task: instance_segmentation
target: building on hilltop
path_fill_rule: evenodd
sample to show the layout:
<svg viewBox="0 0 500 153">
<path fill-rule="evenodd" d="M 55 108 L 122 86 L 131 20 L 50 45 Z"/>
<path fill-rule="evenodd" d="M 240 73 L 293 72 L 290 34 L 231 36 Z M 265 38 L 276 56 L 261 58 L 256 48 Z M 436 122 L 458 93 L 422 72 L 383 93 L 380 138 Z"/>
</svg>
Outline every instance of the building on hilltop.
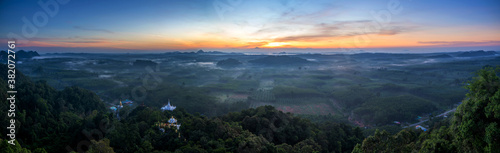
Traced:
<svg viewBox="0 0 500 153">
<path fill-rule="evenodd" d="M 180 133 L 178 131 L 180 128 L 181 124 L 177 124 L 177 118 L 176 120 L 173 116 L 166 122 L 168 123 L 164 123 L 160 122 L 155 123 L 155 126 L 159 126 L 158 127 L 161 132 L 166 132 L 165 128 L 174 128 L 175 132 L 179 134 L 179 138 L 180 137 Z"/>
<path fill-rule="evenodd" d="M 124 102 L 123 100 L 123 104 L 126 104 L 130 106 L 133 104 L 133 101 L 132 101 L 128 99 L 127 98 Z"/>
<path fill-rule="evenodd" d="M 177 123 L 177 121 L 173 116 L 168 120 L 169 126 L 169 127 Z"/>
<path fill-rule="evenodd" d="M 426 131 L 428 130 L 420 125 L 418 125 L 414 127 L 416 128 L 414 129 L 420 129 L 424 131 Z"/>
<path fill-rule="evenodd" d="M 162 111 L 169 110 L 167 111 L 172 111 L 177 108 L 175 107 L 177 106 L 174 106 L 170 104 L 170 100 L 168 100 L 168 104 L 162 107 L 161 109 Z"/>
<path fill-rule="evenodd" d="M 123 106 L 122 101 L 120 101 L 118 106 L 116 107 L 119 108 L 123 108 Z"/>
</svg>

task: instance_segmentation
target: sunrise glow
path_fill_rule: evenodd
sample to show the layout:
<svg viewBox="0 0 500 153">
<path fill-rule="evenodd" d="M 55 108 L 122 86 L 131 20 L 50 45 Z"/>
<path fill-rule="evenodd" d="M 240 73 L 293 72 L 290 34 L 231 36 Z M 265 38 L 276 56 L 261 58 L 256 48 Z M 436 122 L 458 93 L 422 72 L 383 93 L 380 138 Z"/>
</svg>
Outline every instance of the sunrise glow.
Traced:
<svg viewBox="0 0 500 153">
<path fill-rule="evenodd" d="M 243 1 L 237 4 L 223 2 L 223 7 L 218 7 L 218 1 L 208 1 L 201 3 L 182 1 L 157 1 L 153 5 L 136 1 L 120 2 L 120 6 L 108 1 L 87 2 L 73 1 L 59 6 L 58 11 L 48 18 L 44 26 L 35 26 L 34 32 L 28 25 L 43 23 L 43 18 L 38 17 L 36 22 L 31 19 L 38 12 L 44 12 L 44 8 L 35 3 L 25 3 L 16 1 L 6 2 L 1 10 L 6 11 L 15 9 L 24 10 L 1 18 L 4 24 L 0 31 L 2 40 L 10 39 L 18 37 L 28 41 L 20 41 L 19 46 L 45 51 L 53 49 L 65 51 L 82 50 L 92 50 L 105 51 L 109 49 L 116 51 L 124 49 L 150 51 L 167 51 L 204 49 L 234 51 L 263 48 L 274 49 L 322 49 L 351 48 L 355 49 L 376 48 L 418 48 L 477 47 L 489 49 L 500 49 L 500 2 L 492 0 L 482 1 L 458 1 L 451 4 L 447 2 L 423 1 L 313 1 L 291 0 L 289 1 Z M 440 7 L 446 4 L 446 9 Z M 22 20 L 24 16 L 28 21 Z M 463 10 L 468 10 L 466 14 Z"/>
</svg>

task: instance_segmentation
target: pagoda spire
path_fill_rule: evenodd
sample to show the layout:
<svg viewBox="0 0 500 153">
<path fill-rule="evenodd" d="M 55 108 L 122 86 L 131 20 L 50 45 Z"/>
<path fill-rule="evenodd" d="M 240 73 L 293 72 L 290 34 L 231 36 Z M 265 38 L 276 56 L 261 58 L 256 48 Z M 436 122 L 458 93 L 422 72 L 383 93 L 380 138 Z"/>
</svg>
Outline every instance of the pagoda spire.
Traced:
<svg viewBox="0 0 500 153">
<path fill-rule="evenodd" d="M 174 106 L 170 104 L 170 100 L 169 99 L 167 105 L 166 105 L 160 109 L 163 111 L 168 110 L 168 111 L 172 111 L 177 108 L 175 107 L 177 106 Z"/>
</svg>

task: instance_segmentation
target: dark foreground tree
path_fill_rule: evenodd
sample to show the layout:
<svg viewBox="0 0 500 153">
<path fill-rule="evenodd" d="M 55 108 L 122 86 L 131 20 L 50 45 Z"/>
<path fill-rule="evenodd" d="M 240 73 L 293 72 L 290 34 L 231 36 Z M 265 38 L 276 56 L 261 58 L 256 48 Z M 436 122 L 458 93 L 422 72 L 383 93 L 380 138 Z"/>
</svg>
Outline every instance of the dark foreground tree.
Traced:
<svg viewBox="0 0 500 153">
<path fill-rule="evenodd" d="M 497 74 L 499 69 L 497 68 L 496 70 L 491 67 L 487 67 L 477 72 L 477 76 L 471 81 L 467 87 L 470 91 L 467 95 L 467 97 L 457 109 L 454 122 L 452 127 L 457 133 L 455 141 L 460 147 L 458 151 L 465 152 L 500 152 L 500 79 Z"/>
<path fill-rule="evenodd" d="M 357 144 L 352 152 L 411 152 L 415 151 L 424 152 L 500 152 L 500 87 L 499 68 L 495 69 L 491 67 L 487 67 L 477 72 L 477 76 L 469 82 L 467 88 L 469 92 L 461 105 L 457 109 L 455 113 L 450 126 L 445 125 L 426 132 L 420 131 L 415 131 L 421 133 L 417 136 L 414 130 L 406 129 L 392 136 L 385 132 L 376 132 L 374 136 L 371 136 L 365 139 L 362 144 Z"/>
</svg>

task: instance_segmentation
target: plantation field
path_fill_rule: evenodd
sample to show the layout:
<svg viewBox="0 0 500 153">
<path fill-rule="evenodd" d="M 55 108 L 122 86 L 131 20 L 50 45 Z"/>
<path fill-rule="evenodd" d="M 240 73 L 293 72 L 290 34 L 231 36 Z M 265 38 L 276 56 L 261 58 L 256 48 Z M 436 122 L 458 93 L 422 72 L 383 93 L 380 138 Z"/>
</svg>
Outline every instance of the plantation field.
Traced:
<svg viewBox="0 0 500 153">
<path fill-rule="evenodd" d="M 58 90 L 75 85 L 95 91 L 110 107 L 122 100 L 129 99 L 153 107 L 161 107 L 170 99 L 173 104 L 183 108 L 192 113 L 198 113 L 209 116 L 214 116 L 251 107 L 270 105 L 281 111 L 296 114 L 325 115 L 333 114 L 337 118 L 362 126 L 381 126 L 390 124 L 394 121 L 413 123 L 418 115 L 423 117 L 450 109 L 464 98 L 466 91 L 463 87 L 473 75 L 474 71 L 489 65 L 500 65 L 500 56 L 496 55 L 464 57 L 462 52 L 446 53 L 448 58 L 436 58 L 437 53 L 423 54 L 397 54 L 375 53 L 345 54 L 300 54 L 281 57 L 277 55 L 253 55 L 221 53 L 217 54 L 179 53 L 151 54 L 139 54 L 135 55 L 125 54 L 45 54 L 39 58 L 23 61 L 18 68 L 35 80 L 44 80 Z M 217 66 L 217 62 L 230 58 L 239 61 L 239 65 L 223 67 Z M 308 62 L 296 63 L 300 58 L 307 59 Z M 259 58 L 258 63 L 251 62 Z"/>
</svg>

